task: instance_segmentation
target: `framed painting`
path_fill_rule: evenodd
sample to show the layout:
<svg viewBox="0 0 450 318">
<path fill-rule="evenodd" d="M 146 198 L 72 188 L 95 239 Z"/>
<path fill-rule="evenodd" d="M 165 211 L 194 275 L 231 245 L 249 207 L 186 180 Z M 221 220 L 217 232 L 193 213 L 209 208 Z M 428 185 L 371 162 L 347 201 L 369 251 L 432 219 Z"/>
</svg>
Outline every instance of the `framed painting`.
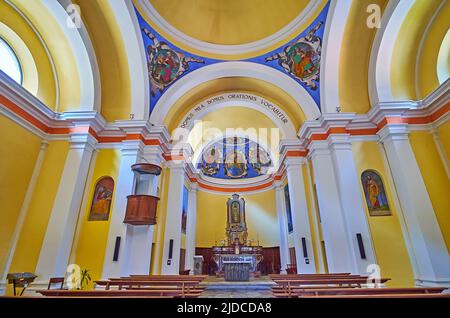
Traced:
<svg viewBox="0 0 450 318">
<path fill-rule="evenodd" d="M 361 175 L 361 180 L 364 192 L 365 199 L 368 210 L 370 216 L 388 216 L 392 214 L 390 210 L 384 185 L 381 177 L 379 173 L 373 170 L 365 170 Z"/>
<path fill-rule="evenodd" d="M 104 221 L 108 220 L 109 216 L 112 198 L 114 187 L 114 181 L 112 177 L 108 176 L 104 176 L 99 179 L 96 183 L 92 200 L 89 216 L 89 221 Z"/>
</svg>

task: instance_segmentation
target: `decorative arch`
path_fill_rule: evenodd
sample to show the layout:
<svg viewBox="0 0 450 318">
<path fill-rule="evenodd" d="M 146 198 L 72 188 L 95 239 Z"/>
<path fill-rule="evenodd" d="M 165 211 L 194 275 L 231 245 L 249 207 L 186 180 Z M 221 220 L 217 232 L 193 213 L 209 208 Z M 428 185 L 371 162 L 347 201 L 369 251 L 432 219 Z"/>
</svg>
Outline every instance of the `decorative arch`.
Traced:
<svg viewBox="0 0 450 318">
<path fill-rule="evenodd" d="M 291 119 L 289 117 L 280 106 L 265 99 L 265 98 L 255 94 L 236 92 L 228 92 L 221 94 L 214 95 L 201 101 L 192 107 L 191 109 L 184 117 L 181 121 L 179 127 L 187 129 L 190 131 L 194 126 L 194 122 L 203 118 L 208 114 L 214 111 L 227 107 L 244 107 L 258 111 L 267 116 L 280 130 L 282 132 L 283 138 L 296 138 L 296 131 Z M 236 98 L 232 98 L 235 96 L 242 96 L 242 99 Z"/>
<path fill-rule="evenodd" d="M 335 113 L 336 109 L 339 105 L 339 77 L 340 55 L 344 33 L 352 3 L 351 1 L 347 1 L 331 0 L 330 8 L 329 10 L 324 32 L 320 67 L 321 71 L 320 93 L 321 95 L 321 108 L 323 113 Z"/>
<path fill-rule="evenodd" d="M 90 110 L 99 109 L 99 96 L 95 96 L 100 93 L 98 75 L 95 54 L 91 46 L 87 45 L 89 38 L 81 22 L 80 28 L 71 28 L 67 27 L 68 14 L 62 4 L 71 4 L 70 0 L 64 1 L 46 1 L 30 3 L 22 0 L 6 1 L 6 3 L 24 19 L 41 41 L 51 62 L 56 84 L 56 101 L 55 105 L 56 111 Z M 60 46 L 67 48 L 67 50 L 59 50 Z"/>
<path fill-rule="evenodd" d="M 380 102 L 392 101 L 393 97 L 391 87 L 391 64 L 396 41 L 401 27 L 404 20 L 414 3 L 414 1 L 409 1 L 393 0 L 388 2 L 381 20 L 381 25 L 376 34 L 373 42 L 369 66 L 369 96 L 372 107 Z"/>
<path fill-rule="evenodd" d="M 110 1 L 109 3 L 114 14 L 125 46 L 127 49 L 127 59 L 130 76 L 130 84 L 131 98 L 130 103 L 131 107 L 130 112 L 135 120 L 147 120 L 149 116 L 149 101 L 148 86 L 149 88 L 148 70 L 145 51 L 145 46 L 142 39 L 140 27 L 131 1 Z"/>
<path fill-rule="evenodd" d="M 205 57 L 209 54 L 218 55 L 242 55 L 254 52 L 258 52 L 269 49 L 279 43 L 281 39 L 287 38 L 293 34 L 298 33 L 298 28 L 312 18 L 324 5 L 327 1 L 319 0 L 313 0 L 309 2 L 305 9 L 300 12 L 297 17 L 279 31 L 263 39 L 249 43 L 234 45 L 224 45 L 214 44 L 202 41 L 189 36 L 176 29 L 161 16 L 148 0 L 136 0 L 140 8 L 144 11 L 145 15 L 153 21 L 157 27 L 170 37 L 174 44 L 185 46 L 206 53 Z"/>
<path fill-rule="evenodd" d="M 314 119 L 320 116 L 320 111 L 314 100 L 302 86 L 297 83 L 294 79 L 283 73 L 267 66 L 249 62 L 223 62 L 212 64 L 193 71 L 178 80 L 172 85 L 167 90 L 161 97 L 156 104 L 150 116 L 150 122 L 155 125 L 162 124 L 172 105 L 180 98 L 190 90 L 199 85 L 208 81 L 219 78 L 232 77 L 245 77 L 259 79 L 270 83 L 280 88 L 290 95 L 302 108 L 307 120 Z"/>
<path fill-rule="evenodd" d="M 5 39 L 0 36 L 0 69 L 18 83 L 22 84 L 23 80 L 21 63 L 20 63 L 17 55 L 14 50 Z"/>
<path fill-rule="evenodd" d="M 19 61 L 21 66 L 22 76 L 22 86 L 26 88 L 31 94 L 37 95 L 38 90 L 39 86 L 39 82 L 38 73 L 35 61 L 31 52 L 23 40 L 19 36 L 19 35 L 6 25 L 0 22 L 0 37 L 5 39 L 14 51 Z"/>
</svg>

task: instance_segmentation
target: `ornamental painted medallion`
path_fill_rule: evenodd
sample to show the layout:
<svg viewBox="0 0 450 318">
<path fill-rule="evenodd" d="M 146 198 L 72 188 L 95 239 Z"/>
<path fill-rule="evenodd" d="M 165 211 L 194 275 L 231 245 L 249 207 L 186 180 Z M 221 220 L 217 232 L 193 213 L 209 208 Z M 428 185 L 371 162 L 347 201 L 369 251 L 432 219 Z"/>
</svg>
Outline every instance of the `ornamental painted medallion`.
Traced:
<svg viewBox="0 0 450 318">
<path fill-rule="evenodd" d="M 322 22 L 319 22 L 316 26 L 309 31 L 306 36 L 301 37 L 293 43 L 283 48 L 281 52 L 272 55 L 265 58 L 266 63 L 270 61 L 277 60 L 279 65 L 287 72 L 299 80 L 308 87 L 314 90 L 318 88 L 317 84 L 319 80 L 320 68 L 320 58 L 322 42 L 321 38 L 316 35 L 317 30 L 322 26 Z"/>
<path fill-rule="evenodd" d="M 183 53 L 172 49 L 166 42 L 158 40 L 154 35 L 154 34 L 144 27 L 142 30 L 145 34 L 152 42 L 152 44 L 147 46 L 148 57 L 148 73 L 151 84 L 151 95 L 155 96 L 158 91 L 162 93 L 166 87 L 167 87 L 175 81 L 186 72 L 189 70 L 189 63 L 204 63 L 204 60 L 198 58 L 187 56 Z"/>
</svg>

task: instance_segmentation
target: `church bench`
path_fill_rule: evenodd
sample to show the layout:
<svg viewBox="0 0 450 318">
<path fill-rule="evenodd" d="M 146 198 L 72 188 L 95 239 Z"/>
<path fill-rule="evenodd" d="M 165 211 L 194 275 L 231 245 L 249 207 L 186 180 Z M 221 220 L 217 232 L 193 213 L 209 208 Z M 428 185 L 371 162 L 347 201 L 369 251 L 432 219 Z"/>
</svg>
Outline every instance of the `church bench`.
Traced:
<svg viewBox="0 0 450 318">
<path fill-rule="evenodd" d="M 122 279 L 130 279 L 149 280 L 181 280 L 198 281 L 202 281 L 208 276 L 204 275 L 131 275 L 127 277 L 122 277 Z"/>
<path fill-rule="evenodd" d="M 307 276 L 297 275 L 299 276 L 281 277 L 272 277 L 270 278 L 274 281 L 296 280 L 312 280 L 317 279 L 315 280 L 328 279 L 336 279 L 355 278 L 367 278 L 367 276 L 354 275 L 350 275 L 322 276 Z"/>
<path fill-rule="evenodd" d="M 331 295 L 309 296 L 299 296 L 299 298 L 316 298 L 314 299 L 321 298 L 374 298 L 378 299 L 393 298 L 450 298 L 450 294 L 435 293 L 427 294 L 421 294 L 418 293 L 414 294 L 375 294 L 367 295 L 369 294 L 361 295 Z"/>
<path fill-rule="evenodd" d="M 302 289 L 292 288 L 292 294 L 298 296 L 308 296 L 315 295 L 313 296 L 336 295 L 362 295 L 385 294 L 440 294 L 446 288 L 436 287 L 414 287 L 410 288 L 339 288 L 317 289 Z"/>
<path fill-rule="evenodd" d="M 367 277 L 353 277 L 347 278 L 331 278 L 325 279 L 327 278 L 303 279 L 292 279 L 278 280 L 274 280 L 278 285 L 290 287 L 292 286 L 313 285 L 336 285 L 340 286 L 347 285 L 355 285 L 359 287 L 362 285 L 368 284 L 368 280 Z M 377 281 L 381 284 L 385 284 L 384 283 L 390 280 L 389 278 L 381 278 Z"/>
<path fill-rule="evenodd" d="M 281 294 L 287 294 L 289 297 L 292 293 L 292 289 L 297 288 L 303 288 L 309 286 L 317 286 L 315 285 L 324 286 L 330 288 L 337 287 L 335 286 L 342 287 L 346 286 L 349 287 L 360 287 L 368 284 L 367 277 L 345 277 L 345 278 L 313 279 L 298 279 L 278 280 L 274 280 L 278 285 L 278 286 L 282 287 L 282 292 L 277 291 Z M 389 278 L 380 278 L 378 282 L 382 284 L 390 280 Z"/>
<path fill-rule="evenodd" d="M 179 297 L 186 298 L 197 297 L 201 295 L 201 292 L 197 292 L 187 293 L 180 290 L 168 290 L 163 289 L 159 290 L 42 290 L 36 291 L 44 296 L 57 297 L 156 297 Z"/>
<path fill-rule="evenodd" d="M 329 273 L 325 274 L 269 274 L 268 276 L 272 279 L 294 278 L 297 277 L 326 277 L 324 278 L 335 276 L 340 276 L 338 277 L 345 276 L 352 276 L 351 273 Z"/>
<path fill-rule="evenodd" d="M 168 286 L 179 287 L 183 290 L 188 290 L 194 287 L 198 287 L 199 283 L 198 281 L 174 280 L 158 280 L 154 281 L 150 280 L 132 280 L 127 279 L 123 280 L 115 280 L 99 281 L 95 281 L 95 284 L 99 286 L 105 286 L 105 290 L 109 290 L 113 286 L 118 288 L 118 290 L 125 288 L 135 288 L 133 287 L 141 288 L 155 286 Z"/>
</svg>

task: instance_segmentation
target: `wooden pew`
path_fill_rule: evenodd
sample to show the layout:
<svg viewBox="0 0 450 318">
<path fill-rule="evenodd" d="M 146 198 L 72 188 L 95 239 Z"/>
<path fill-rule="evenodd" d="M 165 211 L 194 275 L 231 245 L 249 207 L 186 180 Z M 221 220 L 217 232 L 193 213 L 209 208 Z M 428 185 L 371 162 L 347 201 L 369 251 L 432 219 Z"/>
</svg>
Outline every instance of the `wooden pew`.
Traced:
<svg viewBox="0 0 450 318">
<path fill-rule="evenodd" d="M 330 278 L 296 279 L 290 279 L 274 280 L 278 285 L 282 287 L 281 290 L 273 290 L 274 296 L 279 297 L 292 297 L 292 289 L 297 288 L 299 289 L 311 286 L 324 286 L 329 289 L 329 288 L 344 287 L 356 287 L 361 288 L 361 285 L 367 284 L 367 277 L 333 277 L 335 278 Z M 383 284 L 391 279 L 389 278 L 381 278 L 378 283 Z"/>
<path fill-rule="evenodd" d="M 133 279 L 137 279 L 142 280 L 147 279 L 156 280 L 160 279 L 161 280 L 195 280 L 202 281 L 206 279 L 207 275 L 131 275 L 125 278 Z"/>
<path fill-rule="evenodd" d="M 117 290 L 159 290 L 163 290 L 172 291 L 177 290 L 181 291 L 182 295 L 189 294 L 195 295 L 199 295 L 203 292 L 204 288 L 200 287 L 198 281 L 176 280 L 158 280 L 154 281 L 150 280 L 142 280 L 127 279 L 123 280 L 115 280 L 99 281 L 95 281 L 95 284 L 99 286 L 105 286 L 105 290 L 111 290 L 110 287 L 117 287 Z"/>
<path fill-rule="evenodd" d="M 302 278 L 322 278 L 339 277 L 358 276 L 360 275 L 351 275 L 351 273 L 331 273 L 327 274 L 269 274 L 269 278 L 273 279 L 271 280 L 278 279 L 283 279 Z"/>
<path fill-rule="evenodd" d="M 316 289 L 301 289 L 293 288 L 292 294 L 299 297 L 306 296 L 345 295 L 365 295 L 388 294 L 439 294 L 447 288 L 435 287 L 413 287 L 411 288 L 338 288 Z"/>
<path fill-rule="evenodd" d="M 180 275 L 132 275 L 127 277 L 113 278 L 109 278 L 109 280 L 113 281 L 124 280 L 151 281 L 195 281 L 199 283 L 203 281 L 206 277 L 207 276 L 188 275 L 190 276 L 184 275 L 182 276 Z"/>
<path fill-rule="evenodd" d="M 450 294 L 442 294 L 437 293 L 433 294 L 419 294 L 415 293 L 417 294 L 384 294 L 362 295 L 333 295 L 311 296 L 303 296 L 300 298 L 316 298 L 314 299 L 321 298 L 372 298 L 376 299 L 395 298 L 450 298 Z"/>
<path fill-rule="evenodd" d="M 200 295 L 198 293 L 192 294 L 184 294 L 179 290 L 39 290 L 37 292 L 45 296 L 50 297 L 130 297 L 137 298 L 135 297 L 144 298 L 162 298 L 185 297 L 197 297 Z"/>
</svg>

